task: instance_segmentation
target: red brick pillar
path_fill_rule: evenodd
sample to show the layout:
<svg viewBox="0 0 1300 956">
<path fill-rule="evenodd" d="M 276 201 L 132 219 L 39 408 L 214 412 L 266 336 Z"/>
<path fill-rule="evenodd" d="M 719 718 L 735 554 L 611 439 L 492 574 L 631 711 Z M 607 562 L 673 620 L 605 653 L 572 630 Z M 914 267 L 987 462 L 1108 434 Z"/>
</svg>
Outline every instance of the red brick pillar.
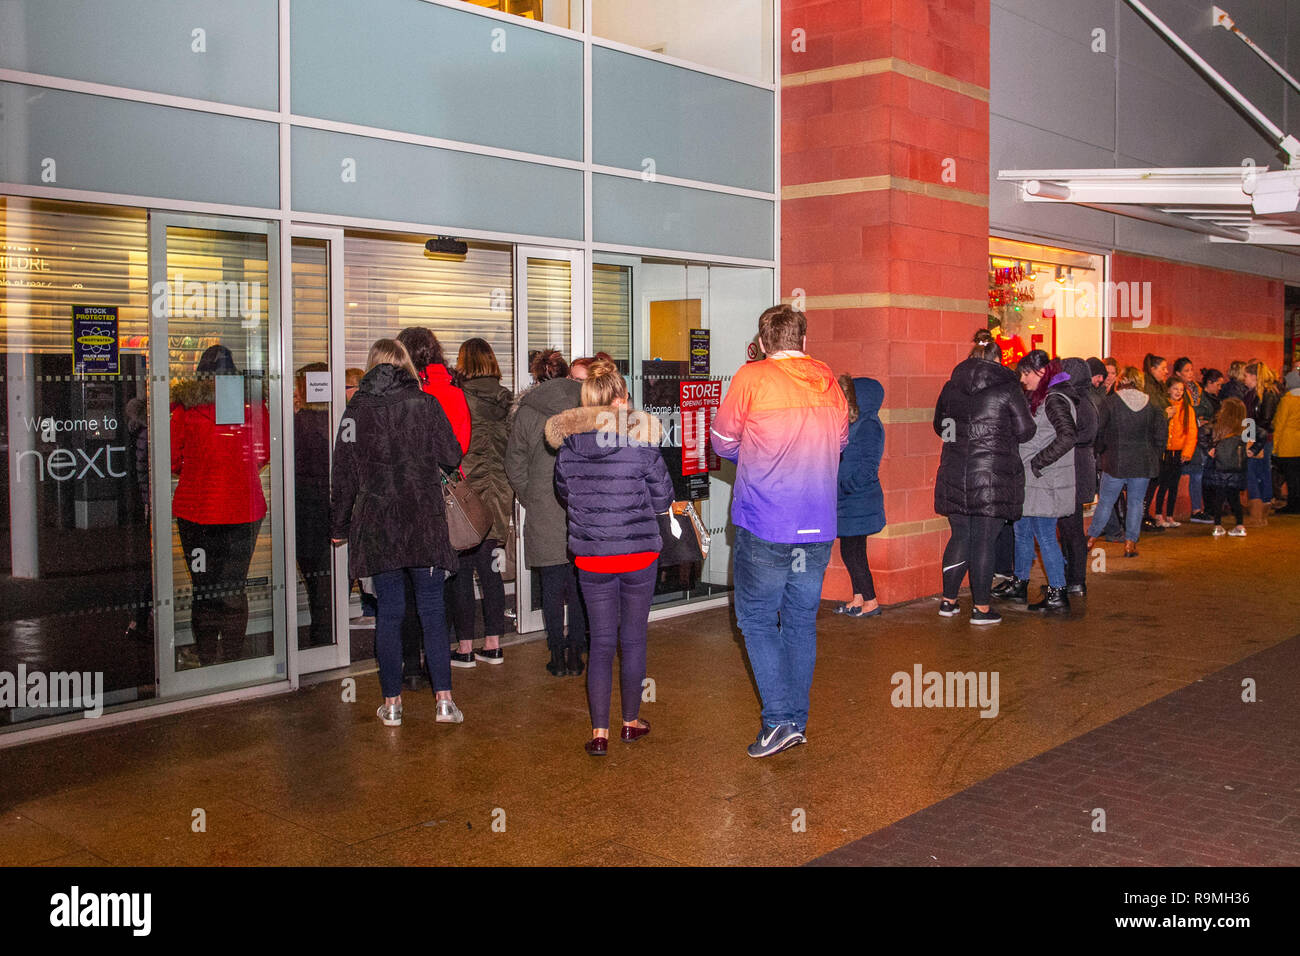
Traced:
<svg viewBox="0 0 1300 956">
<path fill-rule="evenodd" d="M 967 355 L 974 330 L 987 324 L 989 91 L 989 0 L 783 0 L 781 195 L 782 205 L 781 285 L 786 302 L 801 294 L 809 320 L 808 349 L 838 372 L 875 377 L 884 385 L 885 456 L 880 470 L 888 527 L 870 541 L 869 556 L 880 601 L 892 603 L 939 592 L 941 552 L 948 537 L 948 523 L 933 512 L 933 486 L 941 445 L 931 426 L 937 394 L 956 363 Z M 836 552 L 823 596 L 841 600 L 849 594 L 848 578 Z"/>
</svg>

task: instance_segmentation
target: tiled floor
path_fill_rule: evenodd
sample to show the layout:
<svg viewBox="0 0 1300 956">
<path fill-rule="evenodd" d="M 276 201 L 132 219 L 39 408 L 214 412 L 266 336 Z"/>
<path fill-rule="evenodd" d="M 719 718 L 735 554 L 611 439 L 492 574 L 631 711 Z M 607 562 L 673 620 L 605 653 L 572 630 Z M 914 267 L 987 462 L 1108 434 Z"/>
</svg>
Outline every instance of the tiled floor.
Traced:
<svg viewBox="0 0 1300 956">
<path fill-rule="evenodd" d="M 1211 539 L 1203 526 L 1185 526 L 1143 543 L 1139 560 L 1124 560 L 1109 546 L 1109 571 L 1091 576 L 1090 594 L 1067 619 L 1042 619 L 1011 610 L 995 629 L 937 617 L 937 600 L 921 601 L 863 622 L 823 612 L 808 745 L 767 760 L 751 760 L 744 751 L 757 729 L 757 701 L 729 612 L 711 611 L 654 624 L 648 662 L 657 700 L 642 707 L 654 733 L 632 746 L 614 742 L 603 761 L 587 757 L 584 682 L 547 676 L 540 642 L 511 648 L 505 666 L 454 673 L 465 725 L 434 724 L 432 695 L 407 696 L 405 726 L 386 730 L 373 717 L 379 693 L 375 675 L 360 678 L 358 703 L 346 703 L 336 681 L 288 696 L 217 708 L 0 751 L 0 864 L 721 864 L 800 864 L 873 834 L 851 851 L 872 862 L 1205 862 L 1205 846 L 1237 847 L 1236 862 L 1296 862 L 1297 641 L 1259 655 L 1300 631 L 1300 520 L 1277 518 L 1245 539 Z M 1000 710 L 991 720 L 970 708 L 895 708 L 891 674 L 925 671 L 998 671 Z M 1240 704 L 1239 676 L 1256 678 L 1260 703 Z M 1088 810 L 1107 808 L 1108 832 L 1092 836 Z M 1226 784 L 1238 798 L 1203 792 Z M 1191 683 L 1191 689 L 1133 714 Z M 891 825 L 938 803 L 927 815 Z M 207 831 L 194 832 L 199 810 Z"/>
</svg>

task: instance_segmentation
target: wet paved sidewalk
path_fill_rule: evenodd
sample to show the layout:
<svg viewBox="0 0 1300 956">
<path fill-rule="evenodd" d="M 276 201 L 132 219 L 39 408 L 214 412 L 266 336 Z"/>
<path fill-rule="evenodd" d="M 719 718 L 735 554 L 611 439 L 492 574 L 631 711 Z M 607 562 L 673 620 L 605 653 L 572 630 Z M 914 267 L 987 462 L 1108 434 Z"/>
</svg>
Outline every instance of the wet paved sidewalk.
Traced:
<svg viewBox="0 0 1300 956">
<path fill-rule="evenodd" d="M 880 863 L 1296 862 L 1297 642 L 1290 641 L 1300 620 L 1300 521 L 1276 518 L 1246 539 L 1211 539 L 1207 529 L 1189 525 L 1143 542 L 1139 560 L 1123 560 L 1111 545 L 1109 571 L 1090 577 L 1090 593 L 1065 620 L 1008 610 L 997 628 L 972 628 L 965 618 L 940 619 L 935 598 L 857 621 L 823 611 L 808 745 L 767 760 L 750 760 L 744 750 L 758 729 L 758 706 L 729 610 L 714 610 L 653 624 L 648 659 L 657 699 L 641 709 L 654 732 L 632 746 L 613 741 L 609 758 L 594 760 L 582 751 L 587 732 L 584 682 L 547 676 L 542 642 L 510 648 L 505 666 L 455 672 L 455 697 L 467 716 L 465 725 L 435 725 L 432 695 L 407 695 L 404 727 L 386 730 L 373 716 L 380 692 L 375 674 L 358 679 L 358 703 L 346 703 L 337 681 L 295 693 L 0 751 L 0 864 L 802 864 L 870 835 L 869 841 L 842 852 Z M 922 670 L 999 672 L 999 715 L 983 719 L 976 708 L 894 708 L 891 675 Z M 1240 703 L 1241 676 L 1257 680 L 1259 703 Z M 1107 810 L 1107 834 L 1090 832 L 1093 807 Z M 207 832 L 192 831 L 195 810 L 202 810 Z"/>
</svg>

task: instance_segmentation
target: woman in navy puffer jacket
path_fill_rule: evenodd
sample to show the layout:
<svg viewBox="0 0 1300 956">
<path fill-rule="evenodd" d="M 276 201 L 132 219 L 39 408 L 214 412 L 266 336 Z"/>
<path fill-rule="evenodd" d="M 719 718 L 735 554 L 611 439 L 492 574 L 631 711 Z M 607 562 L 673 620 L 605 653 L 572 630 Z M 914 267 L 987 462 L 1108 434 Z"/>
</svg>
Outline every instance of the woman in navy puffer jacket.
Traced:
<svg viewBox="0 0 1300 956">
<path fill-rule="evenodd" d="M 607 753 L 614 650 L 620 646 L 620 681 L 623 719 L 621 737 L 629 743 L 649 733 L 649 725 L 637 718 L 646 666 L 646 629 L 662 542 L 656 515 L 668 511 L 673 502 L 673 485 L 660 450 L 661 425 L 655 416 L 628 409 L 628 392 L 624 381 L 613 362 L 601 359 L 593 362 L 582 386 L 582 407 L 560 413 L 547 420 L 545 435 L 549 446 L 558 448 L 555 471 L 555 488 L 568 513 L 568 537 L 587 611 L 590 645 L 588 664 L 588 699 L 593 731 L 585 750 L 594 757 Z"/>
<path fill-rule="evenodd" d="M 852 379 L 846 375 L 840 375 L 838 381 L 848 403 L 850 425 L 848 443 L 841 455 L 838 476 L 837 527 L 841 557 L 849 574 L 854 593 L 850 602 L 840 605 L 835 612 L 857 617 L 878 616 L 880 611 L 867 558 L 867 537 L 882 530 L 885 526 L 884 499 L 878 475 L 884 447 L 884 430 L 878 413 L 883 402 L 883 388 L 878 381 L 865 377 Z"/>
</svg>

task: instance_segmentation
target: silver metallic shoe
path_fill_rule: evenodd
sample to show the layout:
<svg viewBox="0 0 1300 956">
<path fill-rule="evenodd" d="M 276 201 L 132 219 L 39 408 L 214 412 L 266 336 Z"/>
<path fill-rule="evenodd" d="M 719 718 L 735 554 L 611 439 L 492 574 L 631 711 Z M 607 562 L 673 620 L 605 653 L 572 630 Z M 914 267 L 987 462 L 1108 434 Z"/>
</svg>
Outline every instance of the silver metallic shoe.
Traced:
<svg viewBox="0 0 1300 956">
<path fill-rule="evenodd" d="M 464 716 L 454 702 L 450 700 L 437 700 L 435 722 L 459 723 L 463 722 Z"/>
<path fill-rule="evenodd" d="M 394 705 L 381 704 L 377 711 L 377 716 L 385 726 L 395 727 L 401 725 L 402 721 L 402 705 L 399 703 Z"/>
</svg>

